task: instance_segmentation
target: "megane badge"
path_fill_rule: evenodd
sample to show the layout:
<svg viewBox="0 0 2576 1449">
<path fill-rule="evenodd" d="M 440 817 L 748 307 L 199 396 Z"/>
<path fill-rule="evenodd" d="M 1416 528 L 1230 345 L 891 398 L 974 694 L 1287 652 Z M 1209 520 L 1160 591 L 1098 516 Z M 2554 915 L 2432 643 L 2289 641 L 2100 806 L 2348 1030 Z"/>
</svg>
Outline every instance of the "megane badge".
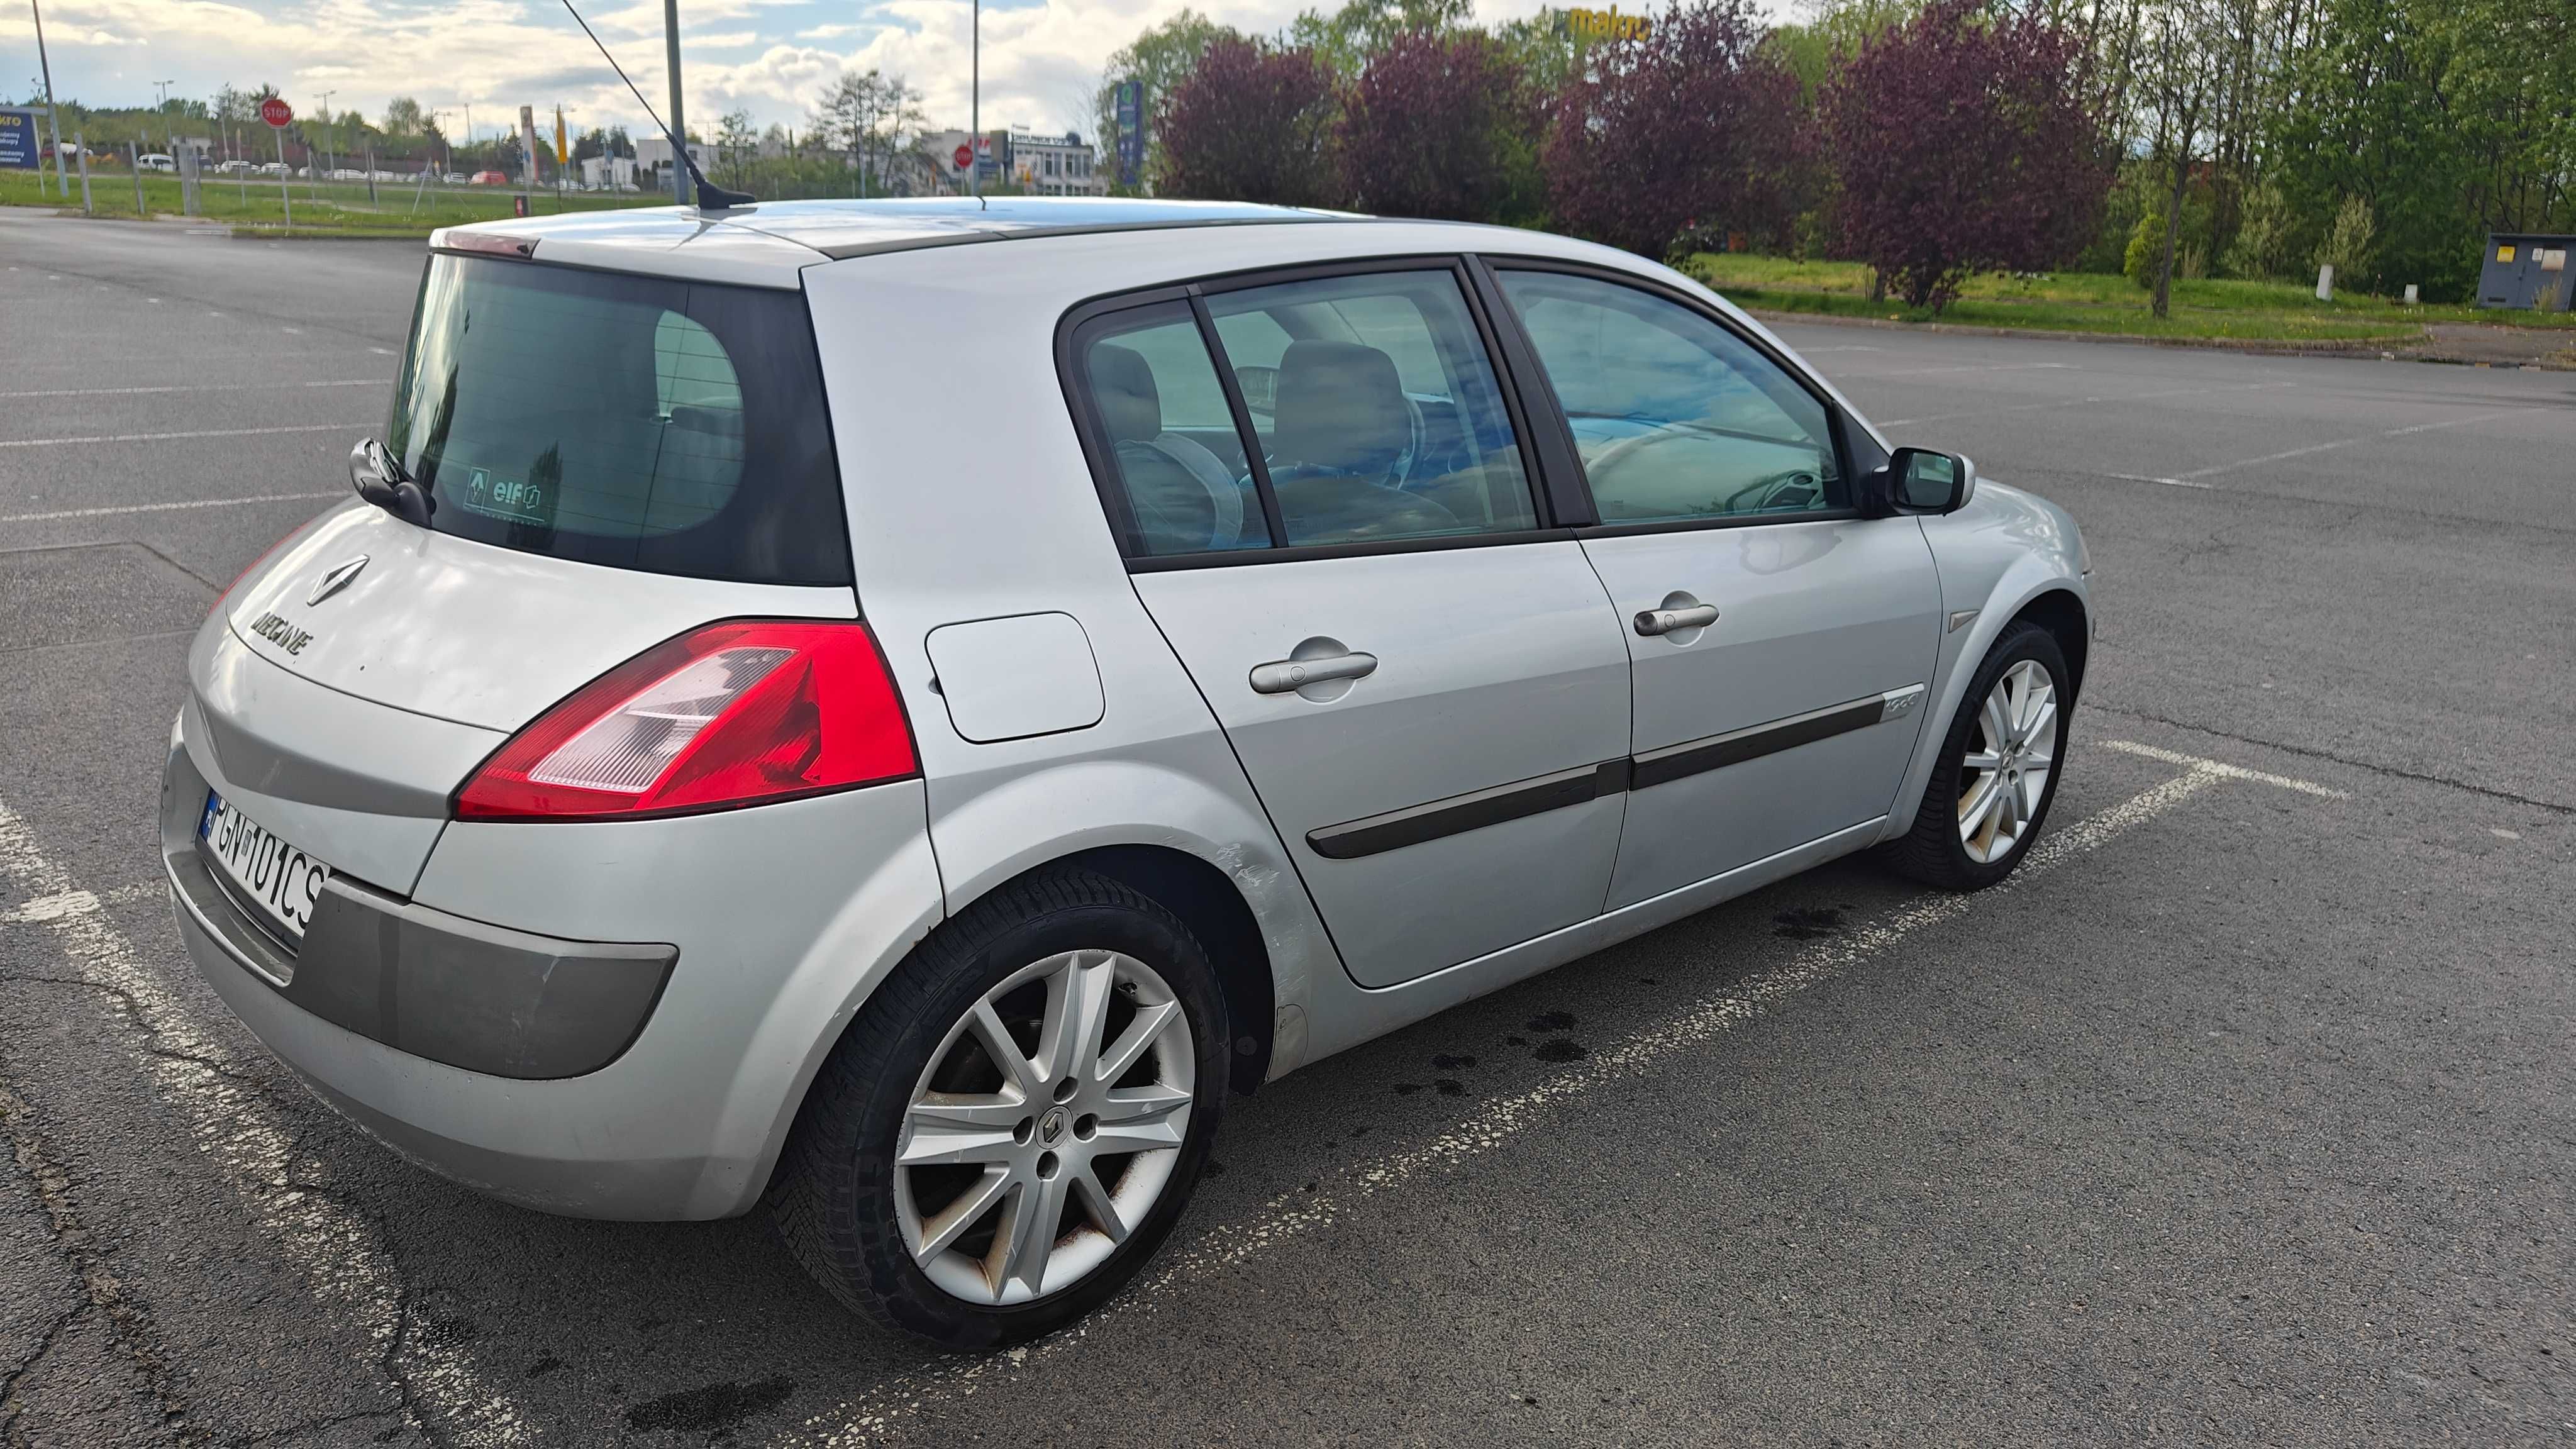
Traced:
<svg viewBox="0 0 2576 1449">
<path fill-rule="evenodd" d="M 316 583 L 307 600 L 309 606 L 316 605 L 344 589 L 361 571 L 369 561 L 369 556 L 362 554 L 328 570 Z"/>
</svg>

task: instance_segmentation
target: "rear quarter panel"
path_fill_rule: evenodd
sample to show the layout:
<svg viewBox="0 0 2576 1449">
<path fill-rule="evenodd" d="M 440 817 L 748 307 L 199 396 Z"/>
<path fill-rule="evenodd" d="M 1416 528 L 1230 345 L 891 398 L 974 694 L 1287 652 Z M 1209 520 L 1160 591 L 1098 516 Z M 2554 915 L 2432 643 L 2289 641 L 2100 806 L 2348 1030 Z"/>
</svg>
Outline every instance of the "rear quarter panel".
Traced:
<svg viewBox="0 0 2576 1449">
<path fill-rule="evenodd" d="M 1054 361 L 1054 328 L 1070 302 L 1063 273 L 1042 263 L 1056 245 L 1021 242 L 857 258 L 807 270 L 806 279 L 840 458 L 861 609 L 879 638 L 912 721 L 926 783 L 929 830 L 951 914 L 1023 872 L 1097 845 L 1159 845 L 1186 852 L 1222 870 L 1245 898 L 1265 939 L 1280 1021 L 1301 1022 L 1315 972 L 1341 970 L 1316 913 L 1214 718 L 1130 585 L 1074 430 Z M 1103 706 L 1094 725 L 992 744 L 961 737 L 936 686 L 928 636 L 945 625 L 1047 612 L 1072 615 L 1096 659 Z M 1299 1064 L 1301 1036 L 1291 1027 L 1273 1040 L 1272 1076 Z"/>
</svg>

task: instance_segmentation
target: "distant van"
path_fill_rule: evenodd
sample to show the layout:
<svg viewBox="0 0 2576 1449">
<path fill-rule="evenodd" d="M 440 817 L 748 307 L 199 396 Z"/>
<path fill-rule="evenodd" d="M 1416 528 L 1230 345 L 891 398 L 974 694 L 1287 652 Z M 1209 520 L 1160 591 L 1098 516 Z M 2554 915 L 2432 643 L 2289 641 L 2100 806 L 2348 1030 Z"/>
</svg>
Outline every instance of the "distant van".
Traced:
<svg viewBox="0 0 2576 1449">
<path fill-rule="evenodd" d="M 508 178 L 505 173 L 497 170 L 484 170 L 473 174 L 472 183 L 478 185 L 503 186 L 508 185 Z"/>
<path fill-rule="evenodd" d="M 176 163 L 171 155 L 159 153 L 145 153 L 138 158 L 141 169 L 155 172 L 170 173 L 176 171 Z"/>
</svg>

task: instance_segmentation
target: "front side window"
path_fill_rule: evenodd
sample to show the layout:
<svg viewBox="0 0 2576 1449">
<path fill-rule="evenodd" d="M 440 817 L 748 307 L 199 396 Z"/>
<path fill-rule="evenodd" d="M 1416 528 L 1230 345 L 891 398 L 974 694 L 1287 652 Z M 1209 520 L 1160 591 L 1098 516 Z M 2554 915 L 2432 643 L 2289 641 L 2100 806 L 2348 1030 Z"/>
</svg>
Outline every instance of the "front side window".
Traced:
<svg viewBox="0 0 2576 1449">
<path fill-rule="evenodd" d="M 1529 336 L 1573 433 L 1586 477 L 1603 523 L 1678 522 L 1820 513 L 1846 505 L 1825 404 L 1747 342 L 1698 312 L 1631 287 L 1570 274 L 1506 270 L 1498 278 Z"/>
<path fill-rule="evenodd" d="M 1212 295 L 1206 302 L 1226 357 L 1243 394 L 1289 546 L 1348 544 L 1530 530 L 1537 520 L 1518 445 L 1489 360 L 1451 270 L 1367 274 L 1235 290 Z"/>
<path fill-rule="evenodd" d="M 847 585 L 851 574 L 844 513 L 809 320 L 801 294 L 439 254 L 430 259 L 385 443 L 436 502 L 431 528 L 499 546 L 587 563 L 744 582 Z"/>
</svg>

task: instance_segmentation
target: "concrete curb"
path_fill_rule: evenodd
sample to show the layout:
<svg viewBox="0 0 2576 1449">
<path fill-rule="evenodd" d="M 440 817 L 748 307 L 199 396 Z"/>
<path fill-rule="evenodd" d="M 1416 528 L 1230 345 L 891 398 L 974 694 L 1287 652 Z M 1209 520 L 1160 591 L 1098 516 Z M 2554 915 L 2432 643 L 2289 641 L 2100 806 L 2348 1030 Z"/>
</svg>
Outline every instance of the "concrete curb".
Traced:
<svg viewBox="0 0 2576 1449">
<path fill-rule="evenodd" d="M 1895 331 L 2222 350 L 2255 355 L 2346 357 L 2367 360 L 2399 360 L 2490 368 L 2576 371 L 2576 347 L 2549 357 L 2512 362 L 2476 359 L 2448 354 L 2430 345 L 2431 339 L 2420 333 L 2412 339 L 2230 339 L 1997 327 L 1948 323 L 1917 323 L 1823 313 L 1785 312 L 1747 306 L 1744 311 L 1767 324 L 1813 324 Z"/>
</svg>

